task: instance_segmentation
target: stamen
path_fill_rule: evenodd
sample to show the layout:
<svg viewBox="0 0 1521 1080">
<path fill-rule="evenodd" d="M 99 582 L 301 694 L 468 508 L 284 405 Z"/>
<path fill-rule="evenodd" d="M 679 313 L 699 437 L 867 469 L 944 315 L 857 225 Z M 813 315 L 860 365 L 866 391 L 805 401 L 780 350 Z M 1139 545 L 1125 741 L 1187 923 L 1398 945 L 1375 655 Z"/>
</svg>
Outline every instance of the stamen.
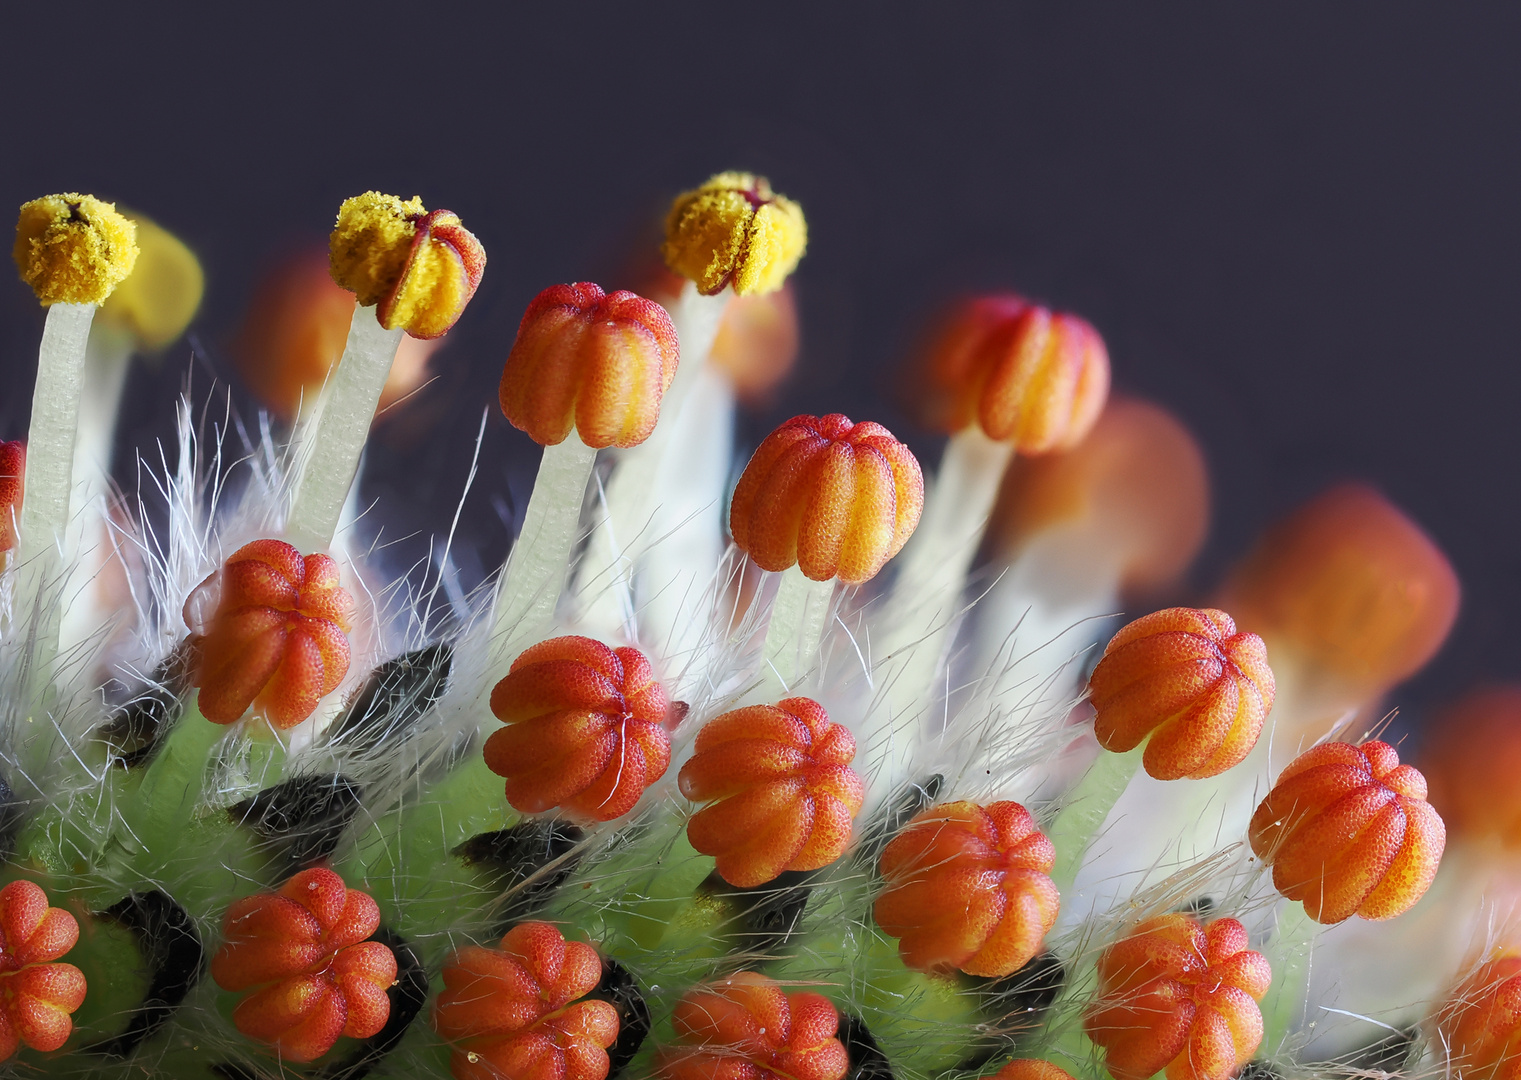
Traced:
<svg viewBox="0 0 1521 1080">
<path fill-rule="evenodd" d="M 661 1080 L 713 1080 L 714 1076 L 751 1080 L 778 1074 L 798 1080 L 844 1080 L 850 1062 L 838 1038 L 839 1016 L 833 1004 L 819 994 L 804 992 L 787 995 L 774 980 L 758 973 L 740 972 L 732 977 L 689 991 L 675 1008 L 673 1018 L 678 1044 L 657 1052 L 654 1068 Z"/>
<path fill-rule="evenodd" d="M 74 917 L 62 909 L 50 907 L 44 890 L 32 882 L 17 879 L 0 889 L 0 1062 L 11 1058 L 22 1044 L 44 1053 L 60 1049 L 69 1038 L 73 1026 L 71 1015 L 83 1003 L 87 989 L 84 974 L 72 964 L 55 962 L 75 946 L 80 930 Z"/>
</svg>

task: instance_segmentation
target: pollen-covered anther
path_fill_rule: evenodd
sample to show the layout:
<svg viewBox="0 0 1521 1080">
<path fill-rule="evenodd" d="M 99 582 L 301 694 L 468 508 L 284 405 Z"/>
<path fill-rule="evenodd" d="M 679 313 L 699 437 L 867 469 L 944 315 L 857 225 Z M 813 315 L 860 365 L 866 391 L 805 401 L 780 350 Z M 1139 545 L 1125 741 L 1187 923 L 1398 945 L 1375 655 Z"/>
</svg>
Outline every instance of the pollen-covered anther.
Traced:
<svg viewBox="0 0 1521 1080">
<path fill-rule="evenodd" d="M 843 1080 L 849 1066 L 847 1052 L 836 1036 L 840 1019 L 829 999 L 809 991 L 788 995 L 769 976 L 743 971 L 732 977 L 689 991 L 675 1007 L 673 1019 L 679 1045 L 664 1048 L 655 1055 L 655 1072 L 664 1080 L 770 1080 L 777 1075 L 797 1080 Z"/>
<path fill-rule="evenodd" d="M 1042 1059 L 1015 1059 L 1007 1063 L 995 1074 L 986 1080 L 1074 1080 L 1071 1074 L 1050 1062 Z"/>
<path fill-rule="evenodd" d="M 137 258 L 136 227 L 111 204 L 81 193 L 68 193 L 38 198 L 22 205 L 12 254 L 21 276 L 45 306 L 58 303 L 99 304 L 132 272 Z"/>
<path fill-rule="evenodd" d="M 1168 1080 L 1227 1080 L 1253 1055 L 1263 1038 L 1263 1021 L 1258 1004 L 1270 986 L 1271 969 L 1264 955 L 1247 949 L 1247 932 L 1237 920 L 1223 917 L 1202 927 L 1191 914 L 1173 913 L 1144 921 L 1127 936 L 1105 949 L 1098 960 L 1098 994 L 1083 1018 L 1088 1038 L 1105 1049 L 1105 1066 L 1115 1080 L 1144 1080 L 1165 1068 Z"/>
<path fill-rule="evenodd" d="M 662 398 L 677 370 L 679 352 L 676 331 L 664 307 L 624 289 L 608 295 L 595 283 L 582 282 L 547 287 L 528 305 L 503 371 L 499 389 L 500 405 L 508 421 L 542 445 L 559 445 L 573 429 L 588 447 L 633 447 L 649 437 L 658 419 Z"/>
<path fill-rule="evenodd" d="M 283 540 L 263 539 L 245 545 L 228 558 L 222 569 L 209 577 L 185 600 L 184 619 L 193 632 L 202 635 L 196 685 L 200 687 L 199 708 L 205 718 L 217 723 L 235 723 L 252 705 L 277 728 L 289 728 L 311 716 L 321 698 L 336 689 L 347 673 L 350 657 L 348 638 L 351 597 L 339 584 L 339 566 L 325 554 L 302 555 Z"/>
<path fill-rule="evenodd" d="M 771 292 L 781 287 L 803 255 L 807 241 L 807 225 L 800 205 L 772 191 L 768 179 L 743 172 L 722 172 L 696 189 L 677 196 L 667 218 L 663 256 L 670 270 L 693 281 L 703 295 L 714 295 L 731 285 L 736 295 Z"/>
<path fill-rule="evenodd" d="M 247 1037 L 274 1047 L 284 1059 L 306 1063 L 326 1053 L 340 1036 L 363 1039 L 379 1033 L 389 1016 L 388 988 L 396 981 L 398 967 L 393 952 L 384 944 L 368 940 L 379 927 L 379 908 L 366 893 L 346 888 L 342 878 L 328 869 L 316 868 L 295 875 L 275 893 L 263 893 L 234 901 L 223 919 L 223 943 L 210 964 L 213 978 L 224 991 L 249 991 L 233 1010 L 234 1025 Z"/>
<path fill-rule="evenodd" d="M 0 552 L 8 552 L 17 546 L 16 526 L 20 516 L 24 489 L 25 461 L 26 444 L 24 440 L 0 441 Z"/>
<path fill-rule="evenodd" d="M 1301 901 L 1310 917 L 1326 925 L 1340 922 L 1355 914 L 1369 920 L 1391 919 L 1412 907 L 1425 893 L 1436 874 L 1445 844 L 1445 826 L 1426 798 L 1428 785 L 1419 770 L 1400 764 L 1395 748 L 1379 740 L 1356 745 L 1336 741 L 1314 747 L 1291 762 L 1253 815 L 1248 833 L 1253 851 L 1273 869 L 1274 886 L 1289 900 Z"/>
<path fill-rule="evenodd" d="M 1089 323 L 1074 315 L 1054 312 L 1010 293 L 971 299 L 955 309 L 932 344 L 926 359 L 922 403 L 929 423 L 953 434 L 978 423 L 989 438 L 1012 443 L 1020 454 L 1037 454 L 1070 448 L 1081 442 L 1096 422 L 1106 400 L 1110 383 L 1110 363 L 1103 339 Z"/>
<path fill-rule="evenodd" d="M 1262 639 L 1252 633 L 1238 633 L 1232 617 L 1215 609 L 1170 608 L 1144 616 L 1125 626 L 1112 638 L 1090 679 L 1091 698 L 1095 711 L 1095 734 L 1105 750 L 1127 752 L 1149 737 L 1142 759 L 1147 773 L 1159 780 L 1216 776 L 1242 761 L 1255 745 L 1274 698 L 1275 685 Z"/>
<path fill-rule="evenodd" d="M 343 201 L 330 241 L 330 267 L 333 280 L 356 294 L 361 305 L 375 305 L 377 319 L 385 329 L 403 329 L 411 336 L 424 339 L 442 336 L 454 325 L 479 286 L 486 261 L 485 250 L 451 210 L 426 211 L 419 197 L 408 200 L 372 191 Z"/>
<path fill-rule="evenodd" d="M 857 746 L 849 730 L 831 721 L 823 707 L 809 698 L 787 698 L 774 705 L 754 705 L 725 713 L 707 723 L 696 738 L 694 755 L 679 772 L 680 791 L 689 799 L 711 803 L 687 823 L 688 841 L 700 853 L 714 856 L 719 875 L 732 886 L 749 889 L 772 880 L 785 870 L 813 870 L 834 862 L 847 848 L 864 795 L 863 781 L 850 766 Z"/>
<path fill-rule="evenodd" d="M 1451 1075 L 1459 1080 L 1514 1080 L 1521 1075 L 1521 955 L 1505 950 L 1483 964 L 1456 987 L 1437 1017 L 1437 1030 Z"/>
<path fill-rule="evenodd" d="M 44 890 L 30 881 L 17 880 L 0 889 L 0 1061 L 9 1059 L 22 1044 L 40 1051 L 58 1050 L 73 1031 L 71 1014 L 83 1003 L 87 989 L 84 974 L 72 964 L 54 962 L 69 952 L 78 940 L 79 928 L 74 917 L 62 909 L 50 907 Z"/>
<path fill-rule="evenodd" d="M 630 812 L 646 788 L 664 774 L 670 762 L 670 739 L 664 727 L 669 701 L 643 653 L 629 647 L 611 648 L 589 638 L 568 635 L 546 641 L 527 649 L 513 662 L 508 675 L 496 684 L 489 699 L 492 712 L 507 726 L 493 733 L 483 747 L 486 765 L 506 780 L 506 799 L 516 810 L 536 814 L 555 808 L 581 820 L 608 821 Z"/>
<path fill-rule="evenodd" d="M 961 971 L 974 976 L 1001 977 L 1017 971 L 1038 953 L 1058 914 L 1059 894 L 1049 875 L 1056 851 L 1023 805 L 1001 801 L 984 808 L 968 801 L 938 805 L 916 816 L 883 850 L 880 866 L 887 887 L 874 905 L 874 918 L 884 933 L 899 939 L 899 952 L 906 966 L 925 972 Z"/>
<path fill-rule="evenodd" d="M 473 947 L 460 950 L 443 969 L 444 988 L 435 1005 L 434 1024 L 440 1036 L 454 1044 L 450 1069 L 457 1080 L 604 1080 L 611 1066 L 606 1050 L 618 1038 L 619 1016 L 613 1005 L 602 1000 L 581 1000 L 599 984 L 603 967 L 595 950 L 585 943 L 566 941 L 558 929 L 541 921 L 516 924 L 495 948 Z"/>
<path fill-rule="evenodd" d="M 782 571 L 796 564 L 805 576 L 818 582 L 836 578 L 848 584 L 859 584 L 873 577 L 904 545 L 917 526 L 923 506 L 923 476 L 915 456 L 884 427 L 872 422 L 854 423 L 841 413 L 820 417 L 799 415 L 779 426 L 756 448 L 735 489 L 730 508 L 730 531 L 735 543 L 763 570 Z"/>
</svg>

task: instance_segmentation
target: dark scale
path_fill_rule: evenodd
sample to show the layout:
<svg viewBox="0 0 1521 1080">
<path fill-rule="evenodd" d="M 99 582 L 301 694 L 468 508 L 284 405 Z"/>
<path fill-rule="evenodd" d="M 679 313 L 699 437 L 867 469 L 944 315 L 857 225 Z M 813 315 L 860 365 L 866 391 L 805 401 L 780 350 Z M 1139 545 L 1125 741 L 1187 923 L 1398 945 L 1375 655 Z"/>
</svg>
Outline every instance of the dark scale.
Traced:
<svg viewBox="0 0 1521 1080">
<path fill-rule="evenodd" d="M 1047 951 L 1037 955 L 1014 974 L 997 978 L 962 976 L 979 998 L 982 1010 L 989 1020 L 984 1029 L 987 1037 L 961 1065 L 969 1070 L 979 1068 L 1017 1043 L 1021 1035 L 1039 1028 L 1046 1013 L 1065 985 L 1065 967 L 1054 953 Z"/>
<path fill-rule="evenodd" d="M 186 699 L 191 691 L 196 657 L 195 639 L 187 638 L 157 665 L 144 686 L 117 707 L 108 720 L 97 731 L 97 735 L 108 745 L 112 762 L 131 769 L 147 765 L 161 748 L 168 733 L 184 712 Z"/>
<path fill-rule="evenodd" d="M 579 846 L 585 837 L 584 831 L 576 825 L 553 819 L 530 819 L 504 830 L 476 835 L 455 849 L 452 854 L 493 877 L 507 897 L 496 920 L 501 932 L 538 911 L 573 871 L 580 860 Z"/>
<path fill-rule="evenodd" d="M 876 1042 L 863 1020 L 854 1015 L 842 1012 L 839 1017 L 839 1027 L 837 1036 L 847 1053 L 848 1065 L 844 1080 L 893 1080 L 893 1073 L 887 1058 Z"/>
<path fill-rule="evenodd" d="M 126 1057 L 167 1022 L 199 980 L 203 972 L 204 950 L 194 922 L 186 911 L 161 891 L 133 893 L 97 915 L 132 930 L 150 973 L 149 985 L 142 1004 L 133 1012 L 126 1028 L 120 1035 L 86 1048 L 90 1052 L 112 1057 Z"/>
<path fill-rule="evenodd" d="M 633 1059 L 650 1033 L 652 1022 L 651 1014 L 637 980 L 629 970 L 610 958 L 604 958 L 602 977 L 598 985 L 587 997 L 609 1002 L 618 1011 L 619 1031 L 616 1041 L 607 1050 L 611 1066 L 606 1080 L 615 1080 Z"/>
<path fill-rule="evenodd" d="M 444 693 L 452 667 L 453 651 L 451 645 L 440 642 L 393 658 L 374 669 L 327 733 L 327 742 L 358 750 L 372 750 L 386 743 L 404 741 L 416 723 Z"/>
<path fill-rule="evenodd" d="M 727 903 L 734 913 L 728 933 L 737 949 L 754 957 L 756 962 L 776 958 L 800 929 L 807 903 L 812 893 L 816 873 L 811 871 L 784 871 L 771 881 L 752 888 L 741 888 L 728 884 L 715 871 L 698 887 L 704 892 Z"/>
<path fill-rule="evenodd" d="M 283 876 L 289 876 L 322 863 L 330 857 L 361 803 L 362 789 L 357 783 L 339 774 L 320 774 L 292 778 L 264 790 L 249 799 L 229 807 L 227 811 L 233 821 L 257 832 L 267 848 L 287 863 Z"/>
</svg>

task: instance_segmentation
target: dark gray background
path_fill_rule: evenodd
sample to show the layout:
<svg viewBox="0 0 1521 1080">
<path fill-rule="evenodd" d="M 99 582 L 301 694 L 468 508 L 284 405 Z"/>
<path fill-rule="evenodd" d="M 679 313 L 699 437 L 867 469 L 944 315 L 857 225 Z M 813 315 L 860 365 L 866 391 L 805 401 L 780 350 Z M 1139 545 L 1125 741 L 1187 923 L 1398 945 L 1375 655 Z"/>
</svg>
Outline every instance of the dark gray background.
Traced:
<svg viewBox="0 0 1521 1080">
<path fill-rule="evenodd" d="M 341 198 L 373 186 L 457 210 L 491 257 L 481 292 L 436 362 L 443 378 L 381 435 L 368 488 L 388 536 L 445 527 L 522 307 L 545 284 L 589 277 L 614 287 L 627 251 L 673 193 L 724 167 L 761 170 L 808 209 L 812 245 L 797 277 L 805 334 L 801 369 L 777 407 L 746 422 L 750 439 L 790 412 L 841 410 L 909 431 L 891 399 L 891 378 L 931 307 L 958 288 L 1012 286 L 1088 316 L 1108 338 L 1119 387 L 1166 403 L 1206 445 L 1216 494 L 1212 536 L 1192 581 L 1204 591 L 1267 522 L 1337 478 L 1370 478 L 1419 519 L 1452 556 L 1467 590 L 1458 630 L 1435 664 L 1396 697 L 1414 718 L 1477 680 L 1518 674 L 1517 477 L 1518 116 L 1521 10 L 1511 5 L 1307 4 L 1049 4 L 780 4 L 205 5 L 159 15 L 136 6 L 8 9 L 0 42 L 4 116 L 0 207 L 55 190 L 82 189 L 145 211 L 193 243 L 209 271 L 209 294 L 191 341 L 133 379 L 124 447 L 168 432 L 171 395 L 192 368 L 198 395 L 231 370 L 226 351 L 251 283 L 280 249 L 323 236 Z M 476 576 L 500 557 L 537 455 L 492 407 L 483 469 L 466 514 L 465 573 Z M 20 283 L 0 290 L 0 360 L 12 379 L 0 405 L 0 436 L 24 432 L 40 313 Z M 400 566 L 420 550 L 415 537 L 387 555 Z"/>
</svg>

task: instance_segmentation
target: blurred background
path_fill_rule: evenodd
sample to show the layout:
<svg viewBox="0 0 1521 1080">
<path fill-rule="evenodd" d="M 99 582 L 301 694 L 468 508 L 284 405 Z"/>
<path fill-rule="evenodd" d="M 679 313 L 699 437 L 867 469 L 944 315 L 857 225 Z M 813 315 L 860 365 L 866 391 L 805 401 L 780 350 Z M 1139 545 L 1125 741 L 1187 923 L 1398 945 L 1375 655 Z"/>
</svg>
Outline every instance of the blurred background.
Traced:
<svg viewBox="0 0 1521 1080">
<path fill-rule="evenodd" d="M 546 284 L 590 278 L 610 288 L 636 285 L 671 196 L 724 168 L 760 171 L 807 209 L 811 244 L 795 280 L 803 350 L 792 378 L 742 425 L 750 445 L 788 414 L 835 411 L 884 422 L 932 462 L 940 441 L 915 431 L 899 405 L 897 376 L 937 306 L 967 289 L 1011 288 L 1089 318 L 1107 338 L 1118 389 L 1164 403 L 1204 444 L 1215 490 L 1211 536 L 1181 595 L 1201 599 L 1266 524 L 1337 479 L 1369 479 L 1424 525 L 1453 560 L 1466 589 L 1458 625 L 1442 654 L 1394 699 L 1408 724 L 1477 681 L 1521 675 L 1521 561 L 1517 557 L 1520 370 L 1515 362 L 1521 228 L 1521 9 L 1502 5 L 947 3 L 912 11 L 865 4 L 619 4 L 451 6 L 207 5 L 170 14 L 130 5 L 10 8 L 0 40 L 0 83 L 5 93 L 0 206 L 61 190 L 85 190 L 153 217 L 196 249 L 208 275 L 205 301 L 188 337 L 131 373 L 117 475 L 134 488 L 133 448 L 155 457 L 182 385 L 201 403 L 229 388 L 247 421 L 257 408 L 233 360 L 251 294 L 272 265 L 324 239 L 342 198 L 373 187 L 458 211 L 490 256 L 479 296 L 430 362 L 434 381 L 383 418 L 372 446 L 364 492 L 393 570 L 404 569 L 451 520 L 485 410 L 482 469 L 466 504 L 456 554 L 467 587 L 500 561 L 531 483 L 538 448 L 501 418 L 494 389 L 524 306 Z M 0 291 L 1 438 L 24 435 L 42 311 L 19 281 Z"/>
</svg>

